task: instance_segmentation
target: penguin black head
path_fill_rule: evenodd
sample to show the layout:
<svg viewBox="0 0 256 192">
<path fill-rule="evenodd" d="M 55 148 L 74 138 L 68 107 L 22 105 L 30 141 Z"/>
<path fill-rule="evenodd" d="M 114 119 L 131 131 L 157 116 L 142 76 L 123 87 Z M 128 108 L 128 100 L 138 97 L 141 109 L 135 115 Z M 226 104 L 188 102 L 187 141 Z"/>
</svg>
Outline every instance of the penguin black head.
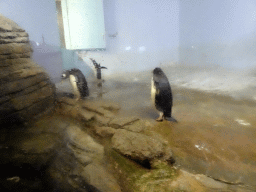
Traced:
<svg viewBox="0 0 256 192">
<path fill-rule="evenodd" d="M 63 73 L 61 77 L 63 79 L 69 78 L 68 77 L 66 73 L 65 73 Z"/>
<path fill-rule="evenodd" d="M 65 70 L 62 74 L 61 78 L 64 79 L 66 79 L 70 77 L 70 74 L 74 73 L 71 71 L 75 71 L 72 69 L 69 70 Z M 77 68 L 77 70 L 78 70 L 78 69 Z"/>
<path fill-rule="evenodd" d="M 165 75 L 161 68 L 158 68 L 158 67 L 154 69 L 153 72 L 154 75 Z"/>
<path fill-rule="evenodd" d="M 75 76 L 79 75 L 77 74 L 82 75 L 82 73 L 79 69 L 75 68 L 72 68 L 74 69 L 67 70 L 63 72 L 61 77 L 63 78 L 61 79 L 66 79 L 70 77 L 70 75 L 77 75 Z"/>
</svg>

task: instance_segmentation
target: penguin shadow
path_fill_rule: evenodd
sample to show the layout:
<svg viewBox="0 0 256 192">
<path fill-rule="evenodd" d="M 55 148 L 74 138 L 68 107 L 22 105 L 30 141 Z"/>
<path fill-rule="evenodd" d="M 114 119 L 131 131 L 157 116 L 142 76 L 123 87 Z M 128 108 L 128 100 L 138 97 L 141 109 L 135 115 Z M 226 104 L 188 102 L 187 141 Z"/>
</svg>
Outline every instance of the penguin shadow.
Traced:
<svg viewBox="0 0 256 192">
<path fill-rule="evenodd" d="M 149 107 L 145 108 L 141 108 L 140 110 L 136 111 L 142 118 L 148 118 L 156 121 L 157 123 L 166 122 L 178 123 L 179 122 L 175 119 L 177 118 L 172 117 L 168 117 L 166 118 L 162 121 L 158 121 L 156 120 L 159 116 L 159 115 L 153 107 Z"/>
<path fill-rule="evenodd" d="M 168 117 L 163 121 L 175 122 L 173 123 L 178 123 L 178 121 L 173 117 Z"/>
</svg>

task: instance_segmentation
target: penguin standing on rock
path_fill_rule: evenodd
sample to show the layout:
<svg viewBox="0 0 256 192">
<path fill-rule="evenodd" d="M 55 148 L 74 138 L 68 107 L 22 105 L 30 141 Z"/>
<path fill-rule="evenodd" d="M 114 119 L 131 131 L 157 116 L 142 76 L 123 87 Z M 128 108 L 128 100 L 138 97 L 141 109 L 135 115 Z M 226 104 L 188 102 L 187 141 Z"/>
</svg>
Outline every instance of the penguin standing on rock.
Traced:
<svg viewBox="0 0 256 192">
<path fill-rule="evenodd" d="M 154 103 L 157 110 L 160 111 L 160 115 L 156 120 L 156 121 L 160 121 L 167 120 L 177 122 L 171 115 L 172 113 L 172 109 L 173 101 L 171 88 L 169 83 L 168 79 L 165 74 L 162 70 L 161 68 L 155 68 L 153 71 L 153 75 L 151 89 L 151 95 L 153 103 Z"/>
<path fill-rule="evenodd" d="M 74 69 L 67 70 L 62 74 L 62 78 L 64 79 L 69 78 L 70 80 L 70 82 L 73 88 L 74 93 L 77 99 L 82 99 L 88 96 L 89 96 L 89 90 L 87 84 L 87 82 L 84 75 L 83 74 L 79 69 L 73 68 Z"/>
</svg>

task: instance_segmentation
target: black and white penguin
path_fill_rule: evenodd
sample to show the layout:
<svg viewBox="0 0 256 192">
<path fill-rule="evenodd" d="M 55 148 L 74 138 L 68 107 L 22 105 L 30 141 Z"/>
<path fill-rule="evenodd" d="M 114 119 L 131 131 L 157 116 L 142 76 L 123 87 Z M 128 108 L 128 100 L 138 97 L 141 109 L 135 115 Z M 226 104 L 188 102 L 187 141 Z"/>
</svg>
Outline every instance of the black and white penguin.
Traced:
<svg viewBox="0 0 256 192">
<path fill-rule="evenodd" d="M 156 120 L 156 121 L 160 121 L 167 120 L 177 122 L 172 116 L 172 110 L 173 100 L 171 88 L 169 83 L 168 79 L 165 74 L 162 70 L 161 68 L 155 68 L 153 71 L 153 75 L 151 87 L 151 94 L 152 100 L 157 110 L 160 111 L 160 115 Z"/>
<path fill-rule="evenodd" d="M 91 57 L 90 59 L 93 63 L 94 66 L 96 70 L 96 75 L 97 79 L 101 79 L 101 69 L 108 69 L 106 67 L 102 66 L 93 59 Z"/>
<path fill-rule="evenodd" d="M 89 96 L 89 90 L 87 84 L 87 82 L 84 75 L 83 74 L 79 69 L 73 68 L 74 69 L 67 70 L 62 74 L 62 78 L 65 79 L 69 78 L 70 80 L 70 82 L 73 88 L 74 93 L 77 99 L 81 99 L 86 97 Z"/>
</svg>

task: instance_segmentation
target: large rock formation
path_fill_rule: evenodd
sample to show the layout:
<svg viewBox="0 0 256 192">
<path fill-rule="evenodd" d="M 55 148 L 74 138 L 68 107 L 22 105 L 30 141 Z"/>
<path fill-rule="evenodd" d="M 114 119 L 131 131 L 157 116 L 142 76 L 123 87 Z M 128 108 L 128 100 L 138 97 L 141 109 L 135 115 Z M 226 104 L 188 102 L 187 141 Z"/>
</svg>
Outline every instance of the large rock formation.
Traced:
<svg viewBox="0 0 256 192">
<path fill-rule="evenodd" d="M 49 79 L 49 77 L 44 70 L 31 59 L 31 56 L 33 51 L 29 42 L 28 34 L 14 22 L 6 18 L 0 14 L 0 124 L 26 121 L 44 112 L 48 109 L 53 107 L 55 88 Z"/>
</svg>

